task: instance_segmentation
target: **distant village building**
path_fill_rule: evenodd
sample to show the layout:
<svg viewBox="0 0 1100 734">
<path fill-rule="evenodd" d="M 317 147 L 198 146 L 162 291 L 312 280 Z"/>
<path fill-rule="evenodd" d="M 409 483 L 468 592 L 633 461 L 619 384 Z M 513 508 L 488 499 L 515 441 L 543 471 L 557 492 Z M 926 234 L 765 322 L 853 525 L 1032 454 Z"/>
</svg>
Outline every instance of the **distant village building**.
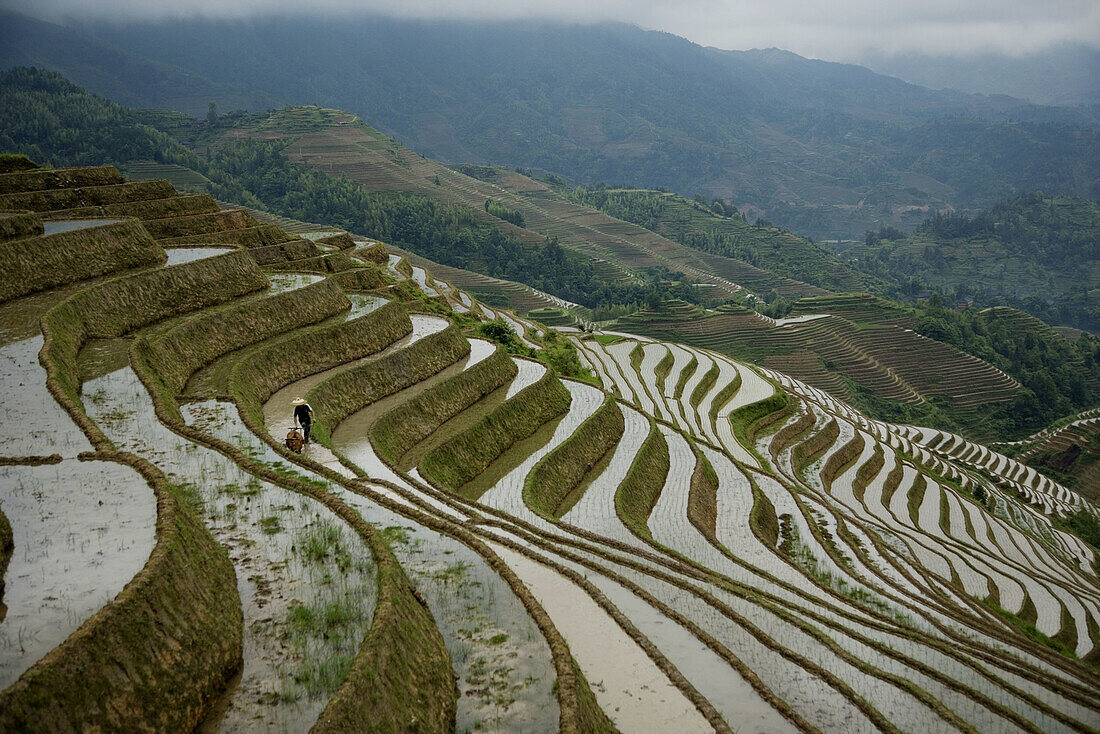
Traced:
<svg viewBox="0 0 1100 734">
<path fill-rule="evenodd" d="M 964 298 L 956 301 L 956 308 L 959 310 L 966 310 L 972 307 L 974 303 L 973 298 Z"/>
</svg>

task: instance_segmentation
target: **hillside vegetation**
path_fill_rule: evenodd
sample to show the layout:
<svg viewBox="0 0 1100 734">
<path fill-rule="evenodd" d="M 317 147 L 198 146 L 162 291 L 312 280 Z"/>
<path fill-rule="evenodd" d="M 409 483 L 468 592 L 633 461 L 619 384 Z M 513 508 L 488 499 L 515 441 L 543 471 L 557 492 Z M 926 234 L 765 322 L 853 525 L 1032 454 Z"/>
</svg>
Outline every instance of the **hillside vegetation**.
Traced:
<svg viewBox="0 0 1100 734">
<path fill-rule="evenodd" d="M 1099 149 L 1095 115 L 1084 109 L 1034 107 L 1018 100 L 928 90 L 858 67 L 810 60 L 776 49 L 740 53 L 703 48 L 678 37 L 627 26 L 505 22 L 463 23 L 360 17 L 334 24 L 325 19 L 264 17 L 245 21 L 189 19 L 60 27 L 25 22 L 5 41 L 25 58 L 58 69 L 80 70 L 71 58 L 78 49 L 97 42 L 146 60 L 146 67 L 113 65 L 101 75 L 81 79 L 95 91 L 117 95 L 129 85 L 125 101 L 143 106 L 169 105 L 168 94 L 151 93 L 145 80 L 167 66 L 192 73 L 210 84 L 171 104 L 199 115 L 220 84 L 241 87 L 292 103 L 319 103 L 356 113 L 426 156 L 446 160 L 541 168 L 583 183 L 620 182 L 718 198 L 764 210 L 765 217 L 816 238 L 851 238 L 882 223 L 911 223 L 904 214 L 912 207 L 975 209 L 1020 192 L 1041 188 L 1056 195 L 1095 196 Z M 40 44 L 40 37 L 59 34 L 73 39 L 70 44 Z"/>
<path fill-rule="evenodd" d="M 694 249 L 744 261 L 757 268 L 833 291 L 885 290 L 885 284 L 842 263 L 821 247 L 763 220 L 751 225 L 733 208 L 717 199 L 708 203 L 702 196 L 693 201 L 669 192 L 615 188 L 603 186 L 572 188 L 560 184 L 555 188 L 571 201 L 598 209 L 614 217 L 632 222 Z M 765 277 L 757 281 L 748 276 L 737 281 L 754 292 L 764 294 L 772 290 L 790 296 L 793 284 Z"/>
<path fill-rule="evenodd" d="M 1100 204 L 1088 200 L 1046 196 L 1040 191 L 1006 200 L 974 216 L 945 214 L 932 216 L 908 237 L 893 228 L 868 233 L 863 244 L 845 249 L 839 256 L 895 282 L 907 283 L 910 291 L 936 289 L 947 300 L 972 298 L 979 305 L 1008 305 L 1020 308 L 1052 324 L 1060 324 L 1100 332 Z"/>
<path fill-rule="evenodd" d="M 1096 344 L 1088 338 L 1070 344 L 1051 331 L 1034 331 L 1016 319 L 995 321 L 931 305 L 914 310 L 868 296 L 831 295 L 813 282 L 839 289 L 865 286 L 889 292 L 900 288 L 846 266 L 813 243 L 768 225 L 751 226 L 719 201 L 705 206 L 665 192 L 600 188 L 571 189 L 501 168 L 461 166 L 470 176 L 414 154 L 347 113 L 315 107 L 292 108 L 264 114 L 215 116 L 199 126 L 173 114 L 129 111 L 85 93 L 51 73 L 14 70 L 0 80 L 19 104 L 0 113 L 11 121 L 8 136 L 20 150 L 34 152 L 53 147 L 53 137 L 37 138 L 27 116 L 41 113 L 58 141 L 54 161 L 75 153 L 94 160 L 148 154 L 163 164 L 132 164 L 158 175 L 177 175 L 182 185 L 254 205 L 265 224 L 241 221 L 251 244 L 288 249 L 274 234 L 281 220 L 259 209 L 301 221 L 326 222 L 407 250 L 413 266 L 432 269 L 455 284 L 500 305 L 514 303 L 527 311 L 583 305 L 583 317 L 622 318 L 622 327 L 758 360 L 858 404 L 878 418 L 921 422 L 988 438 L 1014 438 L 1096 403 Z M 770 317 L 798 317 L 782 326 L 734 304 L 750 303 L 748 292 L 762 296 L 755 306 Z M 148 225 L 168 238 L 190 234 L 183 226 Z M 115 123 L 127 124 L 132 141 L 107 134 Z M 245 241 L 241 235 L 205 233 L 206 241 Z M 640 226 L 570 200 L 584 201 L 646 225 Z M 188 146 L 138 120 L 150 121 L 186 141 Z M 672 298 L 688 302 L 684 311 L 661 306 Z M 569 324 L 575 316 L 554 311 L 554 322 Z M 1056 241 L 1049 258 L 1069 249 Z M 720 307 L 716 314 L 695 307 Z"/>
<path fill-rule="evenodd" d="M 348 178 L 329 176 L 315 169 L 291 163 L 283 153 L 286 143 L 236 138 L 220 142 L 212 151 L 191 139 L 196 148 L 209 154 L 203 159 L 172 137 L 144 123 L 146 119 L 171 130 L 190 129 L 190 124 L 176 116 L 129 110 L 89 94 L 54 73 L 17 69 L 0 74 L 0 92 L 9 103 L 0 113 L 0 146 L 43 160 L 58 163 L 121 163 L 150 160 L 184 166 L 202 175 L 192 186 L 222 198 L 306 221 L 324 221 L 350 231 L 387 240 L 442 263 L 524 283 L 591 307 L 643 301 L 649 291 L 645 283 L 617 282 L 601 277 L 589 260 L 539 238 L 535 247 L 474 216 L 469 208 L 458 204 L 440 205 L 426 197 L 408 193 L 372 194 Z M 303 128 L 301 114 L 264 116 L 258 126 L 292 132 Z M 327 115 L 305 129 L 326 129 L 333 122 Z"/>
</svg>

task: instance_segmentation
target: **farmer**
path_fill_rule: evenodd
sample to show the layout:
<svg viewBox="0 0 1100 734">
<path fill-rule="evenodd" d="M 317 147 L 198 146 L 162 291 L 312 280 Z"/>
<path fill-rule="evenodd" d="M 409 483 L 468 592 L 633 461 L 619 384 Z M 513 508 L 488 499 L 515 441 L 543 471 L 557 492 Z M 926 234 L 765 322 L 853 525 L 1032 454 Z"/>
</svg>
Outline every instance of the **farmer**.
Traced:
<svg viewBox="0 0 1100 734">
<path fill-rule="evenodd" d="M 291 402 L 295 406 L 293 415 L 296 427 L 300 426 L 303 430 L 305 443 L 309 444 L 310 438 L 311 426 L 313 418 L 313 411 L 311 407 L 303 398 L 297 397 Z"/>
</svg>

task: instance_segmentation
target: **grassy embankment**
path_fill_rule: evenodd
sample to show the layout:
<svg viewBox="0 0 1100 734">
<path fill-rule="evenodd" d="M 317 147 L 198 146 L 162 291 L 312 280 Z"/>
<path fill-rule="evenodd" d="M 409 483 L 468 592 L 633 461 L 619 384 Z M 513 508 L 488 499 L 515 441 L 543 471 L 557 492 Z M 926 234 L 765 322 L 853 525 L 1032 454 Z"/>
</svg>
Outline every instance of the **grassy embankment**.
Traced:
<svg viewBox="0 0 1100 734">
<path fill-rule="evenodd" d="M 514 444 L 530 436 L 542 425 L 567 411 L 571 400 L 570 393 L 548 368 L 539 380 L 524 389 L 488 414 L 468 430 L 442 444 L 425 456 L 420 466 L 421 475 L 456 492 L 487 469 L 490 464 Z"/>
<path fill-rule="evenodd" d="M 50 215 L 51 219 L 85 219 L 127 217 L 135 217 L 142 220 L 152 220 L 212 213 L 220 210 L 217 202 L 207 194 L 177 195 L 146 200 L 99 205 L 85 206 L 69 209 L 51 211 Z"/>
<path fill-rule="evenodd" d="M 324 327 L 290 337 L 249 355 L 235 368 L 231 390 L 252 430 L 262 432 L 262 404 L 275 389 L 316 371 L 379 351 L 412 328 L 405 310 L 395 303 L 340 327 Z M 425 718 L 420 714 L 425 709 L 421 692 L 431 697 L 429 711 L 438 712 L 449 700 L 453 709 L 453 690 L 449 690 L 451 664 L 437 632 L 429 634 L 430 612 L 420 606 L 407 605 L 404 616 L 398 616 L 395 608 L 377 608 L 371 635 L 364 641 L 362 670 L 368 670 L 382 663 L 375 662 L 388 651 L 403 650 L 408 664 L 380 668 L 385 675 L 378 690 L 381 692 L 361 700 L 367 708 L 381 708 L 387 717 L 380 720 L 383 728 L 393 724 L 392 730 L 402 729 L 414 717 Z M 552 622 L 515 575 L 501 560 L 488 551 L 481 542 L 460 529 L 418 512 L 416 518 L 441 532 L 452 533 L 486 557 L 491 566 L 505 577 L 530 611 L 551 645 L 558 675 L 558 699 L 561 706 L 562 732 L 599 732 L 613 731 Z M 412 586 L 404 576 L 402 583 L 387 587 L 387 576 L 379 574 L 379 598 L 392 593 L 411 595 Z M 358 659 L 345 683 L 350 693 L 363 686 Z M 375 557 L 380 566 L 392 562 L 392 556 Z M 405 715 L 404 720 L 390 715 L 394 706 Z M 395 614 L 385 617 L 386 609 L 394 609 Z M 414 690 L 417 694 L 411 697 L 402 691 Z"/>
<path fill-rule="evenodd" d="M 626 476 L 615 492 L 615 505 L 617 514 L 626 526 L 640 537 L 652 542 L 652 537 L 648 527 L 648 520 L 663 487 L 670 468 L 669 448 L 655 421 L 651 421 L 650 432 L 637 453 Z"/>
<path fill-rule="evenodd" d="M 796 405 L 783 390 L 778 390 L 766 399 L 740 407 L 732 413 L 730 417 L 735 438 L 747 450 L 760 460 L 762 466 L 766 468 L 768 464 L 755 448 L 755 440 L 758 434 L 777 422 L 787 417 L 796 409 Z"/>
<path fill-rule="evenodd" d="M 304 396 L 318 414 L 324 417 L 324 421 L 317 424 L 316 433 L 319 440 L 328 443 L 332 430 L 347 417 L 384 397 L 394 394 L 431 376 L 469 354 L 470 344 L 453 325 L 438 332 L 425 336 L 406 348 L 389 353 L 379 358 L 337 373 L 319 383 Z"/>
<path fill-rule="evenodd" d="M 233 252 L 215 257 L 114 279 L 81 291 L 47 312 L 43 319 L 44 345 L 39 357 L 47 373 L 47 387 L 58 401 L 69 411 L 97 448 L 106 448 L 111 445 L 102 432 L 84 413 L 80 396 L 80 374 L 77 358 L 81 348 L 90 338 L 114 338 L 163 319 L 222 303 L 232 298 L 266 288 L 270 283 L 245 252 Z"/>
<path fill-rule="evenodd" d="M 181 392 L 191 374 L 221 356 L 235 350 L 296 329 L 319 322 L 350 308 L 350 303 L 337 283 L 328 279 L 260 300 L 236 304 L 220 309 L 210 309 L 142 342 L 147 352 L 150 364 L 173 395 Z"/>
<path fill-rule="evenodd" d="M 30 162 L 31 168 L 26 170 L 6 171 L 0 175 L 0 195 L 16 194 L 33 191 L 124 184 L 125 180 L 120 172 L 113 166 L 74 167 L 50 169 L 37 168 Z"/>
<path fill-rule="evenodd" d="M 5 586 L 4 577 L 14 549 L 12 528 L 8 519 L 0 508 L 0 602 L 2 602 Z"/>
<path fill-rule="evenodd" d="M 37 292 L 111 273 L 166 262 L 166 253 L 135 220 L 94 228 L 0 242 L 0 302 Z"/>
<path fill-rule="evenodd" d="M 829 420 L 822 429 L 794 447 L 792 451 L 792 464 L 796 473 L 800 474 L 814 461 L 825 453 L 829 448 L 833 446 L 840 434 L 839 426 L 835 418 Z"/>
<path fill-rule="evenodd" d="M 799 415 L 797 419 L 788 423 L 775 433 L 768 445 L 768 449 L 773 461 L 777 460 L 779 454 L 787 447 L 800 438 L 814 426 L 816 421 L 816 414 L 807 405 L 807 410 Z"/>
<path fill-rule="evenodd" d="M 838 476 L 849 470 L 861 455 L 866 443 L 860 434 L 856 433 L 854 437 L 838 450 L 833 453 L 822 467 L 820 475 L 825 489 L 829 488 Z M 858 469 L 852 486 L 854 492 L 860 501 L 868 483 L 876 475 L 883 464 L 883 452 L 880 446 L 876 443 L 874 452 L 870 460 Z"/>
<path fill-rule="evenodd" d="M 696 458 L 696 464 L 690 484 L 687 509 L 687 516 L 692 525 L 706 538 L 712 543 L 716 543 L 717 503 L 718 477 L 711 463 L 703 453 L 693 446 Z"/>
<path fill-rule="evenodd" d="M 593 470 L 609 452 L 613 451 L 624 432 L 624 419 L 615 397 L 607 395 L 599 409 L 579 426 L 564 442 L 540 459 L 525 480 L 523 491 L 524 503 L 534 512 L 549 520 L 560 519 L 579 500 L 592 476 Z"/>
<path fill-rule="evenodd" d="M 518 371 L 515 362 L 499 346 L 492 355 L 470 368 L 438 385 L 428 389 L 383 415 L 371 426 L 370 437 L 381 457 L 391 463 L 397 463 L 404 454 L 436 432 L 444 423 L 470 408 L 496 390 L 510 382 Z"/>
<path fill-rule="evenodd" d="M 249 248 L 249 253 L 260 266 L 276 266 L 280 263 L 291 261 L 302 261 L 319 256 L 320 252 L 314 244 L 308 240 L 291 240 L 281 243 L 269 245 L 262 245 Z"/>
<path fill-rule="evenodd" d="M 0 694 L 0 729 L 7 731 L 190 731 L 202 721 L 210 704 L 242 664 L 242 616 L 233 567 L 224 549 L 211 536 L 187 498 L 149 462 L 129 454 L 101 451 L 94 458 L 124 462 L 139 471 L 157 494 L 156 544 L 144 568 L 126 585 L 122 592 Z"/>
<path fill-rule="evenodd" d="M 358 731 L 398 731 L 443 732 L 453 730 L 456 694 L 449 656 L 429 610 L 423 604 L 383 538 L 357 513 L 317 483 L 259 463 L 239 449 L 172 420 L 167 391 L 155 393 L 159 416 L 183 433 L 222 452 L 258 476 L 314 498 L 334 511 L 365 539 L 378 568 L 378 600 L 370 630 L 365 637 L 343 683 L 327 704 L 312 731 L 321 732 Z M 262 404 L 276 389 L 314 372 L 376 353 L 412 330 L 408 314 L 400 305 L 390 304 L 353 321 L 302 329 L 267 341 L 242 357 L 235 366 L 229 387 L 247 425 L 260 435 L 264 435 Z M 186 369 L 178 367 L 169 369 L 177 383 Z"/>
<path fill-rule="evenodd" d="M 95 284 L 53 307 L 42 320 L 45 343 L 40 357 L 47 372 L 47 386 L 98 449 L 82 458 L 115 461 L 133 466 L 153 487 L 157 500 L 157 542 L 145 566 L 116 597 L 0 695 L 0 728 L 7 730 L 56 730 L 92 727 L 110 730 L 192 730 L 203 718 L 210 703 L 240 666 L 242 643 L 241 612 L 233 569 L 224 549 L 210 535 L 187 498 L 151 464 L 135 456 L 114 451 L 105 435 L 83 411 L 76 358 L 82 345 L 92 337 L 116 337 L 169 316 L 198 309 L 267 286 L 267 281 L 247 256 L 237 254 L 168 268 L 142 272 Z"/>
<path fill-rule="evenodd" d="M 0 213 L 0 241 L 28 237 L 39 236 L 43 234 L 43 228 L 41 218 L 37 213 L 26 211 L 6 211 Z"/>
<path fill-rule="evenodd" d="M 18 210 L 23 209 L 44 212 L 110 205 L 170 197 L 175 195 L 175 189 L 166 181 L 151 180 L 114 183 L 104 185 L 32 190 L 26 189 L 16 192 L 0 194 L 0 209 L 9 210 Z"/>
<path fill-rule="evenodd" d="M 261 436 L 266 432 L 262 411 L 264 402 L 280 388 L 306 376 L 374 354 L 412 331 L 412 324 L 407 311 L 400 304 L 389 303 L 374 311 L 350 321 L 303 331 L 264 346 L 249 354 L 234 366 L 230 378 L 230 393 L 241 408 L 246 423 Z"/>
</svg>

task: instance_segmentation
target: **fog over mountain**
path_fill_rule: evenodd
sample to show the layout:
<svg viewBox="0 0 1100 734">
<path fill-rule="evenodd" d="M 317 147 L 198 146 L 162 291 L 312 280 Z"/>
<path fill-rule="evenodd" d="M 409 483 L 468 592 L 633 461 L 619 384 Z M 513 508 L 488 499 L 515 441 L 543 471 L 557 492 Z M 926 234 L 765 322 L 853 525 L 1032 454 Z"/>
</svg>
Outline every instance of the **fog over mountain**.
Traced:
<svg viewBox="0 0 1100 734">
<path fill-rule="evenodd" d="M 936 0 L 884 3 L 868 0 L 823 3 L 812 0 L 750 0 L 716 3 L 705 0 L 608 0 L 596 3 L 579 0 L 538 1 L 532 0 L 432 0 L 410 3 L 399 0 L 235 0 L 150 0 L 136 4 L 127 0 L 41 0 L 30 6 L 20 0 L 2 0 L 1 6 L 53 21 L 94 19 L 120 21 L 196 18 L 233 19 L 295 15 L 310 17 L 351 17 L 375 14 L 412 19 L 489 21 L 512 20 L 553 20 L 583 23 L 622 22 L 679 35 L 702 45 L 726 49 L 780 47 L 809 57 L 840 61 L 856 61 L 870 51 L 888 55 L 901 52 L 966 55 L 981 51 L 1018 55 L 1068 41 L 1095 45 L 1100 35 L 1100 3 L 1076 0 Z"/>
<path fill-rule="evenodd" d="M 867 52 L 857 61 L 873 70 L 933 89 L 949 89 L 982 94 L 1004 94 L 1042 104 L 1066 105 L 1100 103 L 1100 49 L 1086 44 L 1061 44 L 1021 55 L 989 51 L 980 53 L 936 55 L 915 51 L 889 54 L 879 51 Z"/>
</svg>

